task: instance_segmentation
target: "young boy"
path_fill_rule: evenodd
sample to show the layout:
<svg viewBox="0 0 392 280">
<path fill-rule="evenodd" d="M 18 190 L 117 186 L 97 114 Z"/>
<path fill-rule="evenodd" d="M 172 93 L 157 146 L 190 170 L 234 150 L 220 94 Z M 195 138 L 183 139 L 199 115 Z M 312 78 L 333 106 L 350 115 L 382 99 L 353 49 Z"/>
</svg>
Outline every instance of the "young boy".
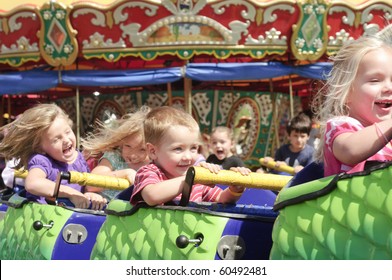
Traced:
<svg viewBox="0 0 392 280">
<path fill-rule="evenodd" d="M 285 144 L 280 147 L 275 153 L 274 159 L 276 162 L 276 166 L 287 165 L 294 167 L 294 172 L 297 173 L 301 170 L 307 165 L 313 161 L 314 148 L 307 144 L 309 137 L 312 123 L 310 118 L 306 114 L 301 112 L 290 121 L 287 127 L 287 131 L 289 139 L 289 144 Z M 267 157 L 265 159 L 266 162 L 273 158 Z"/>
<path fill-rule="evenodd" d="M 151 206 L 159 205 L 172 200 L 177 200 L 181 198 L 181 194 L 185 183 L 185 176 L 189 167 L 193 166 L 199 155 L 198 150 L 200 144 L 199 127 L 197 123 L 191 115 L 181 110 L 170 107 L 164 106 L 153 109 L 149 112 L 144 122 L 144 130 L 147 152 L 152 162 L 140 168 L 137 172 L 134 185 L 134 190 L 130 200 L 133 205 L 144 201 Z M 239 199 L 244 190 L 243 187 L 235 186 L 231 186 L 224 190 L 216 186 L 212 187 L 198 184 L 193 186 L 190 198 L 190 201 L 199 202 L 205 201 L 209 202 L 234 203 Z M 201 162 L 200 166 L 207 168 L 212 172 L 218 173 L 220 169 L 218 165 Z M 237 168 L 233 169 L 244 175 L 250 174 L 250 170 L 246 168 Z"/>
</svg>

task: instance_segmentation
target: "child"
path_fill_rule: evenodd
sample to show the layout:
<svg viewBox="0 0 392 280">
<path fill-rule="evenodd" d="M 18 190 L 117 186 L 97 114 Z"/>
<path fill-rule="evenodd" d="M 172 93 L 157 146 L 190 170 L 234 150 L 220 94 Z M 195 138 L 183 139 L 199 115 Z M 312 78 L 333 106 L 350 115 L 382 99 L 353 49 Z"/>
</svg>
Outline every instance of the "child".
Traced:
<svg viewBox="0 0 392 280">
<path fill-rule="evenodd" d="M 136 175 L 133 193 L 130 200 L 133 205 L 144 201 L 151 206 L 159 205 L 174 199 L 180 199 L 185 181 L 185 175 L 189 167 L 193 166 L 199 155 L 198 150 L 200 144 L 199 127 L 197 123 L 191 115 L 181 110 L 170 107 L 164 106 L 153 109 L 149 112 L 144 123 L 144 131 L 147 151 L 152 163 L 142 167 L 138 171 Z M 226 203 L 235 203 L 240 197 L 245 188 L 231 186 L 224 190 L 218 187 L 210 187 L 202 185 L 195 185 L 192 189 L 190 201 L 200 202 L 202 201 Z M 218 173 L 220 169 L 219 166 L 211 164 L 202 161 L 199 165 L 207 168 L 212 172 Z M 250 169 L 236 169 L 243 175 L 250 174 Z"/>
<path fill-rule="evenodd" d="M 334 63 L 326 84 L 319 92 L 313 104 L 314 108 L 318 103 L 318 117 L 320 121 L 322 138 L 316 154 L 318 162 L 324 162 L 324 176 L 345 172 L 350 173 L 364 170 L 366 162 L 375 161 L 392 161 L 392 148 L 390 142 L 392 135 L 392 63 L 392 48 L 388 36 L 391 36 L 391 26 L 384 29 L 384 34 L 371 37 L 362 37 L 354 41 L 347 42 L 332 59 Z"/>
<path fill-rule="evenodd" d="M 210 136 L 210 147 L 213 153 L 213 154 L 209 155 L 206 162 L 216 164 L 221 166 L 223 170 L 228 170 L 232 167 L 245 167 L 245 165 L 241 159 L 233 154 L 235 148 L 234 137 L 233 131 L 227 127 L 222 126 L 218 126 L 213 129 Z"/>
<path fill-rule="evenodd" d="M 14 185 L 22 186 L 23 188 L 24 184 L 24 179 L 20 178 L 15 178 L 14 174 L 15 168 L 16 165 L 17 167 L 18 161 L 19 160 L 13 159 L 7 161 L 5 167 L 2 172 L 1 175 L 2 178 L 5 186 L 12 189 L 13 187 L 14 189 Z"/>
<path fill-rule="evenodd" d="M 283 144 L 280 148 L 276 150 L 274 159 L 277 167 L 284 165 L 288 165 L 294 168 L 294 172 L 297 173 L 301 170 L 307 165 L 313 161 L 314 148 L 306 143 L 309 139 L 312 122 L 310 118 L 305 113 L 301 112 L 298 115 L 291 119 L 287 126 L 287 130 L 289 142 L 289 144 Z M 273 158 L 267 157 L 264 159 L 266 163 Z"/>
<path fill-rule="evenodd" d="M 0 133 L 5 129 L 8 131 L 0 145 L 0 153 L 4 156 L 6 160 L 16 159 L 20 160 L 15 168 L 22 168 L 28 170 L 28 174 L 25 180 L 26 197 L 30 200 L 47 204 L 46 198 L 50 198 L 54 195 L 56 175 L 62 171 L 68 171 L 89 172 L 87 165 L 82 155 L 76 148 L 76 138 L 72 128 L 72 122 L 62 109 L 54 104 L 41 104 L 27 110 L 17 119 L 11 123 L 0 128 Z M 83 194 L 83 188 L 76 184 L 62 184 L 59 191 L 59 197 L 69 198 L 72 203 L 78 208 L 88 208 L 91 201 L 91 208 L 95 210 L 103 209 L 107 201 L 98 194 L 88 192 Z"/>
<path fill-rule="evenodd" d="M 118 120 L 113 120 L 109 126 L 98 122 L 99 128 L 95 133 L 92 133 L 82 140 L 82 145 L 85 153 L 89 157 L 95 157 L 102 155 L 99 160 L 97 165 L 92 169 L 92 173 L 117 177 L 127 179 L 133 184 L 137 170 L 142 166 L 149 163 L 144 141 L 143 124 L 145 117 L 150 109 L 144 106 L 134 113 L 127 114 Z M 101 192 L 108 200 L 112 199 L 117 195 L 119 191 L 113 190 L 103 190 L 99 188 L 89 187 L 86 189 Z"/>
<path fill-rule="evenodd" d="M 4 160 L 4 167 L 2 168 L 1 175 L 2 183 L 4 187 L 9 187 L 7 188 L 13 189 L 16 185 L 24 187 L 24 179 L 20 178 L 15 178 L 14 174 L 15 170 L 15 166 L 17 166 L 19 160 L 14 158 L 6 161 L 3 159 L 5 158 L 1 157 L 2 160 Z M 1 139 L 0 142 L 3 140 L 8 130 L 8 129 L 4 128 L 1 133 L 0 136 Z"/>
<path fill-rule="evenodd" d="M 320 127 L 319 123 L 315 118 L 313 113 L 311 110 L 307 110 L 305 113 L 310 117 L 312 123 L 311 128 L 309 135 L 309 139 L 307 142 L 307 144 L 311 146 L 315 149 L 317 149 L 318 146 L 320 141 Z"/>
</svg>

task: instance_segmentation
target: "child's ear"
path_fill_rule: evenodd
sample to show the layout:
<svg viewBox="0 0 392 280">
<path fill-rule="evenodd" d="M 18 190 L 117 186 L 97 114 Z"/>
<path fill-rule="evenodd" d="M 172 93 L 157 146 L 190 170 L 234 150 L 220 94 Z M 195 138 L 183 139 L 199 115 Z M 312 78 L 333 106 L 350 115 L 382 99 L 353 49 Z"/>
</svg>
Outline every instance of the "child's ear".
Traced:
<svg viewBox="0 0 392 280">
<path fill-rule="evenodd" d="M 151 160 L 155 160 L 156 158 L 156 148 L 153 144 L 149 143 L 146 143 L 146 147 L 147 153 L 148 155 Z"/>
</svg>

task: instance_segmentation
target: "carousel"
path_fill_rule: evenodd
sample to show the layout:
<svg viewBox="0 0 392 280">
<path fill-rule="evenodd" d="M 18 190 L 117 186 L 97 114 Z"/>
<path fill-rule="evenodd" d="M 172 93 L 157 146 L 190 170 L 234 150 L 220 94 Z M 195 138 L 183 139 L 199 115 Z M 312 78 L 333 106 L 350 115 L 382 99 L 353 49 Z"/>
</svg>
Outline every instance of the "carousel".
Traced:
<svg viewBox="0 0 392 280">
<path fill-rule="evenodd" d="M 239 142 L 238 153 L 249 166 L 259 166 L 258 158 L 271 154 L 285 139 L 285 123 L 298 112 L 306 110 L 320 80 L 324 79 L 331 66 L 327 59 L 346 41 L 381 30 L 390 19 L 390 5 L 385 1 L 286 1 L 254 0 L 214 1 L 171 0 L 153 1 L 120 1 L 106 0 L 82 1 L 72 0 L 56 1 L 16 0 L 3 5 L 0 9 L 0 89 L 2 122 L 10 121 L 30 105 L 39 102 L 56 102 L 73 117 L 78 137 L 93 129 L 91 125 L 95 119 L 104 119 L 113 114 L 118 117 L 142 105 L 153 107 L 165 105 L 180 106 L 191 112 L 200 125 L 202 132 L 208 134 L 213 127 L 220 125 L 232 127 Z M 240 122 L 248 118 L 246 135 Z"/>
<path fill-rule="evenodd" d="M 244 140 L 238 150 L 249 166 L 257 166 L 259 157 L 269 155 L 284 139 L 284 123 L 297 112 L 305 109 L 317 83 L 331 67 L 326 58 L 335 52 L 344 41 L 381 29 L 384 23 L 381 19 L 388 14 L 381 4 L 370 6 L 357 11 L 357 5 L 350 6 L 320 1 L 305 2 L 289 1 L 172 1 L 78 1 L 74 0 L 60 1 L 25 1 L 17 0 L 2 6 L 0 10 L 0 71 L 2 104 L 0 113 L 9 116 L 3 122 L 11 120 L 34 102 L 55 102 L 73 116 L 77 134 L 82 136 L 90 130 L 95 119 L 102 119 L 113 114 L 119 116 L 142 105 L 159 106 L 164 104 L 183 107 L 197 119 L 202 131 L 208 134 L 213 127 L 220 125 L 232 127 L 239 138 L 241 129 L 241 119 L 250 118 L 248 134 L 242 136 Z M 362 13 L 362 24 L 358 20 L 358 14 Z"/>
<path fill-rule="evenodd" d="M 242 159 L 251 167 L 260 166 L 259 159 L 272 153 L 284 140 L 285 123 L 297 112 L 305 110 L 320 81 L 331 68 L 328 57 L 336 52 L 344 42 L 381 31 L 391 18 L 392 6 L 388 1 L 340 1 L 222 0 L 216 1 L 198 0 L 117 0 L 83 1 L 69 0 L 55 1 L 13 0 L 0 7 L 0 94 L 2 98 L 1 112 L 3 125 L 35 102 L 56 102 L 74 118 L 78 139 L 90 130 L 94 120 L 121 115 L 144 104 L 153 107 L 166 105 L 183 107 L 195 117 L 204 133 L 208 134 L 213 127 L 220 125 L 231 127 L 240 143 L 237 149 Z M 320 168 L 292 176 L 267 178 L 268 184 L 260 176 L 247 184 L 249 193 L 236 205 L 196 205 L 183 201 L 177 205 L 134 209 L 129 203 L 130 186 L 124 187 L 123 192 L 102 211 L 76 209 L 67 203 L 59 201 L 56 205 L 39 205 L 26 201 L 23 190 L 16 186 L 0 196 L 0 259 L 327 259 L 391 259 L 390 230 L 389 192 L 383 183 L 388 182 L 390 166 L 382 165 L 362 173 L 329 178 L 319 178 Z M 237 181 L 231 174 L 226 174 L 230 181 L 211 179 L 223 187 Z M 189 185 L 198 180 L 197 171 L 189 170 Z M 374 203 L 376 193 L 386 203 Z M 60 180 L 68 180 L 74 176 L 67 174 Z M 366 192 L 368 184 L 375 188 Z"/>
</svg>

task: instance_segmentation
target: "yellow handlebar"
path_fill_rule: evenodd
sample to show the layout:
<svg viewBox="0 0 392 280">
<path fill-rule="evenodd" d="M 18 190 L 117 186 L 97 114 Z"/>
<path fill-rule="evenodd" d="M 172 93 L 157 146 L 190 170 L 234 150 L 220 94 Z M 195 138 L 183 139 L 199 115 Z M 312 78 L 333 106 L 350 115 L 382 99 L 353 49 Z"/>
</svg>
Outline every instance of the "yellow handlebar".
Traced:
<svg viewBox="0 0 392 280">
<path fill-rule="evenodd" d="M 126 189 L 133 184 L 126 179 L 109 176 L 94 174 L 83 172 L 70 171 L 70 177 L 69 182 L 71 183 L 78 184 L 82 186 L 90 186 L 99 187 L 107 189 L 122 190 Z"/>
<path fill-rule="evenodd" d="M 106 189 L 123 190 L 129 187 L 129 186 L 133 184 L 126 179 L 109 176 L 94 174 L 84 172 L 70 171 L 69 174 L 69 180 L 68 178 L 69 183 L 78 184 L 81 186 L 91 186 L 104 188 Z M 27 177 L 28 171 L 26 170 L 15 170 L 14 175 L 15 177 L 24 179 Z"/>
<path fill-rule="evenodd" d="M 276 166 L 276 161 L 270 160 L 266 163 L 264 160 L 264 158 L 260 158 L 259 161 L 259 163 L 263 166 L 268 167 L 266 168 L 273 169 L 279 171 L 288 173 L 289 174 L 294 175 L 295 173 L 294 168 L 288 165 L 284 165 Z"/>
<path fill-rule="evenodd" d="M 199 183 L 200 184 L 210 185 L 215 184 L 239 186 L 250 188 L 258 188 L 279 191 L 292 179 L 292 176 L 279 175 L 273 174 L 265 174 L 253 172 L 248 175 L 242 175 L 238 172 L 227 170 L 221 170 L 216 174 L 211 172 L 207 169 L 202 167 L 193 167 L 195 174 L 193 183 L 195 184 Z"/>
<path fill-rule="evenodd" d="M 28 172 L 27 170 L 19 169 L 17 170 L 15 170 L 14 173 L 14 177 L 24 179 L 27 177 Z"/>
</svg>

